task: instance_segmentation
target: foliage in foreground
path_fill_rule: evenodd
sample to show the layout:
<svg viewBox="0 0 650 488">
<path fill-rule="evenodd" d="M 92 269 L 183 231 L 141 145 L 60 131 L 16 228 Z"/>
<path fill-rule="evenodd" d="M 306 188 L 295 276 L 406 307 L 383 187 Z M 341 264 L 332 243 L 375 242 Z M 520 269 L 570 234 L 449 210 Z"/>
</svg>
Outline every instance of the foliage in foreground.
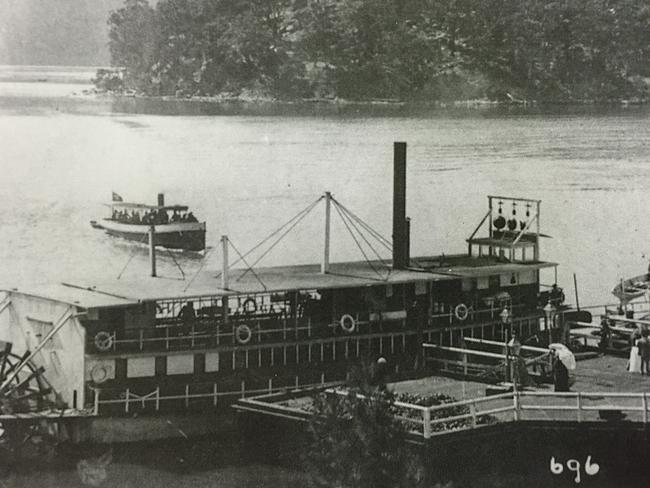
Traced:
<svg viewBox="0 0 650 488">
<path fill-rule="evenodd" d="M 345 394 L 331 393 L 322 393 L 315 397 L 311 406 L 305 406 L 312 414 L 308 429 L 309 437 L 303 459 L 314 485 L 319 487 L 362 488 L 382 488 L 430 486 L 430 478 L 440 476 L 430 469 L 431 462 L 425 462 L 426 449 L 420 449 L 406 441 L 410 432 L 422 433 L 423 428 L 421 411 L 397 403 L 429 407 L 454 403 L 458 400 L 447 395 L 437 393 L 428 395 L 403 393 L 397 394 L 386 388 L 387 364 L 363 363 L 352 369 Z M 470 408 L 465 405 L 452 405 L 431 411 L 431 420 L 470 414 Z M 474 420 L 470 417 L 432 424 L 432 431 L 451 430 L 470 427 Z M 479 424 L 495 423 L 495 418 L 489 415 L 481 415 L 475 420 Z"/>
<path fill-rule="evenodd" d="M 416 488 L 424 483 L 424 469 L 419 457 L 406 446 L 404 425 L 394 418 L 392 410 L 394 394 L 382 389 L 364 392 L 365 399 L 357 397 L 358 390 L 352 390 L 346 395 L 320 395 L 314 399 L 314 419 L 309 426 L 310 440 L 304 459 L 313 484 L 319 487 L 364 488 L 403 487 Z"/>
</svg>

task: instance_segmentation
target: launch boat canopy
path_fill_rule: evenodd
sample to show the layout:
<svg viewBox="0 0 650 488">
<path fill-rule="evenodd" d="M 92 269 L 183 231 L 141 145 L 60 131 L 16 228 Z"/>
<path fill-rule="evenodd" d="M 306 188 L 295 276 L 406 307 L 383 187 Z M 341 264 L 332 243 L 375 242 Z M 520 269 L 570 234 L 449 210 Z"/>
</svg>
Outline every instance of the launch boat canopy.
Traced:
<svg viewBox="0 0 650 488">
<path fill-rule="evenodd" d="M 99 221 L 91 221 L 91 225 L 95 228 L 104 230 L 109 234 L 145 244 L 152 237 L 155 245 L 171 249 L 178 249 L 190 251 L 205 251 L 205 240 L 206 226 L 205 222 L 199 222 L 186 205 L 165 205 L 163 193 L 158 195 L 158 205 L 151 205 L 123 202 L 120 196 L 113 192 L 113 201 L 107 205 L 110 209 L 110 216 Z"/>
</svg>

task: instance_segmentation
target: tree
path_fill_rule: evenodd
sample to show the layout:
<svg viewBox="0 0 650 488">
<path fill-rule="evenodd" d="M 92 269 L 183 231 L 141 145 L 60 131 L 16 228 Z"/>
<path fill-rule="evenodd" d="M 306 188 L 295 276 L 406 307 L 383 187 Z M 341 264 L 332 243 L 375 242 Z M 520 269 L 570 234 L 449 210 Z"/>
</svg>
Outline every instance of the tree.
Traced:
<svg viewBox="0 0 650 488">
<path fill-rule="evenodd" d="M 124 7 L 112 12 L 108 20 L 109 28 L 109 47 L 113 66 L 125 68 L 126 72 L 125 81 L 126 85 L 146 91 L 150 90 L 152 83 L 150 68 L 156 63 L 156 35 L 157 25 L 155 12 L 146 0 L 126 0 Z"/>
<path fill-rule="evenodd" d="M 367 381 L 361 381 L 358 387 L 350 389 L 346 395 L 328 394 L 324 393 L 314 398 L 313 416 L 309 426 L 310 440 L 305 455 L 306 466 L 314 484 L 321 487 L 362 488 L 388 488 L 403 487 L 416 488 L 424 483 L 424 470 L 418 456 L 408 448 L 405 439 L 405 428 L 395 417 L 393 411 L 394 394 L 381 387 L 369 387 Z"/>
</svg>

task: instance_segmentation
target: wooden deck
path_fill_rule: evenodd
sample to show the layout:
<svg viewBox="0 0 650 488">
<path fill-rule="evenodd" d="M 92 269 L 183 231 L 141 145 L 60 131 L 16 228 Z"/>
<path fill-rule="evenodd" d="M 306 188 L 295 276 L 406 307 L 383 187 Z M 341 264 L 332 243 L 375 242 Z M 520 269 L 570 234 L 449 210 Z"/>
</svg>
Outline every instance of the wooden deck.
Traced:
<svg viewBox="0 0 650 488">
<path fill-rule="evenodd" d="M 616 393 L 620 392 L 637 393 L 650 392 L 650 376 L 643 376 L 637 373 L 630 373 L 626 371 L 627 359 L 613 356 L 600 356 L 595 358 L 578 361 L 576 370 L 570 373 L 575 381 L 570 390 L 577 392 L 597 392 Z M 459 400 L 464 400 L 485 395 L 487 389 L 493 387 L 487 384 L 473 381 L 465 381 L 437 376 L 423 378 L 392 383 L 388 386 L 399 393 L 417 393 L 423 395 L 442 393 L 453 397 Z M 534 388 L 528 388 L 529 391 L 553 391 L 553 385 L 542 385 Z"/>
<path fill-rule="evenodd" d="M 193 282 L 161 277 L 141 277 L 90 283 L 51 283 L 35 286 L 29 289 L 11 290 L 18 293 L 55 300 L 86 308 L 116 307 L 133 305 L 143 301 L 252 294 L 267 292 L 346 288 L 358 288 L 366 286 L 425 282 L 434 282 L 535 270 L 556 266 L 556 263 L 544 262 L 509 263 L 500 261 L 493 257 L 470 257 L 466 255 L 428 256 L 411 258 L 414 267 L 403 270 L 394 270 L 390 268 L 391 261 L 351 262 L 332 263 L 328 273 L 322 274 L 318 264 L 255 268 L 254 274 L 244 269 L 230 269 L 230 289 L 222 290 L 219 275 L 214 272 L 201 273 Z"/>
</svg>

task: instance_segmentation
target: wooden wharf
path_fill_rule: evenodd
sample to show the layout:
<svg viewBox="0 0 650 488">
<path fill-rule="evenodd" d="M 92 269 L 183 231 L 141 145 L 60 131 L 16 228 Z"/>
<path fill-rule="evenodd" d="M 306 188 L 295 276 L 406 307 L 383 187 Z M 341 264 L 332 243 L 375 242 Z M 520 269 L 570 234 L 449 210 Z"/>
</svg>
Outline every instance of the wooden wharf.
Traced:
<svg viewBox="0 0 650 488">
<path fill-rule="evenodd" d="M 388 384 L 389 389 L 397 393 L 407 393 L 425 396 L 437 393 L 443 393 L 460 399 L 454 402 L 427 407 L 403 402 L 395 402 L 399 412 L 398 418 L 407 424 L 408 437 L 413 442 L 426 443 L 428 439 L 464 431 L 515 423 L 533 423 L 537 426 L 554 428 L 561 424 L 569 428 L 578 424 L 591 428 L 612 427 L 612 422 L 623 422 L 626 428 L 646 430 L 650 421 L 650 377 L 626 372 L 624 359 L 611 356 L 601 356 L 579 362 L 574 377 L 575 381 L 570 392 L 554 392 L 548 384 L 514 391 L 506 385 L 502 385 L 502 393 L 494 394 L 495 388 L 484 383 L 457 380 L 438 376 L 431 376 Z M 269 419 L 280 418 L 303 422 L 308 421 L 312 415 L 310 409 L 312 396 L 317 393 L 348 394 L 342 389 L 330 387 L 310 390 L 292 390 L 240 399 L 233 407 L 240 412 L 261 415 Z"/>
</svg>

